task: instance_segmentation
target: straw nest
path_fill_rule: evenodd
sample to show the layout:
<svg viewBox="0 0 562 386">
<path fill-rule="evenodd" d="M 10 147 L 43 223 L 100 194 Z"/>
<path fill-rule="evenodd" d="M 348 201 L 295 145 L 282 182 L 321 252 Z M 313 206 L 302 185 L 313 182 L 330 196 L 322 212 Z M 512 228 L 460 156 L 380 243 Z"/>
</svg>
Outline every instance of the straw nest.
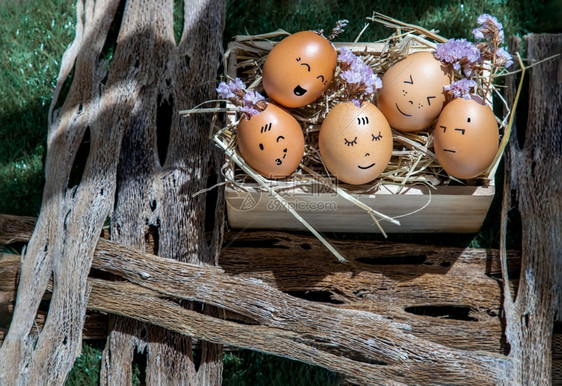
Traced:
<svg viewBox="0 0 562 386">
<path fill-rule="evenodd" d="M 495 161 L 485 173 L 472 181 L 461 181 L 447 175 L 437 162 L 433 149 L 433 125 L 424 131 L 409 133 L 393 130 L 393 150 L 392 157 L 386 169 L 379 177 L 369 184 L 360 186 L 338 185 L 345 190 L 354 193 L 375 193 L 383 184 L 392 184 L 404 186 L 411 184 L 424 184 L 430 187 L 445 184 L 486 184 L 493 176 L 501 155 L 501 146 Z M 406 24 L 379 14 L 375 14 L 367 20 L 382 23 L 396 30 L 390 37 L 374 43 L 358 43 L 360 35 L 351 43 L 333 43 L 338 50 L 342 47 L 348 47 L 367 64 L 381 77 L 388 68 L 409 54 L 418 51 L 433 51 L 437 44 L 448 40 L 433 32 L 414 25 Z M 281 181 L 271 181 L 271 185 L 276 187 L 310 184 L 332 185 L 336 183 L 335 177 L 331 176 L 323 164 L 318 148 L 318 133 L 323 120 L 330 109 L 338 103 L 347 100 L 342 94 L 342 82 L 338 76 L 340 69 L 338 65 L 334 81 L 320 100 L 301 108 L 289 109 L 293 115 L 301 124 L 305 136 L 306 146 L 304 157 L 300 167 L 289 177 Z M 263 93 L 261 78 L 262 67 L 269 52 L 276 44 L 271 40 L 289 34 L 285 31 L 279 30 L 269 34 L 250 36 L 238 36 L 231 42 L 225 55 L 224 66 L 226 79 L 241 78 L 250 88 Z M 232 152 L 236 152 L 235 146 L 236 128 L 238 117 L 231 114 L 228 126 L 218 131 L 215 138 L 228 146 Z M 238 168 L 227 172 L 227 179 L 239 186 L 254 180 L 253 176 Z M 508 113 L 505 117 L 497 117 L 501 135 L 505 132 L 510 108 L 495 87 L 491 90 L 496 94 L 505 106 Z M 486 86 L 489 74 L 482 73 L 477 80 L 480 93 Z M 460 79 L 458 72 L 455 79 Z M 226 169 L 235 166 L 231 164 Z"/>
</svg>

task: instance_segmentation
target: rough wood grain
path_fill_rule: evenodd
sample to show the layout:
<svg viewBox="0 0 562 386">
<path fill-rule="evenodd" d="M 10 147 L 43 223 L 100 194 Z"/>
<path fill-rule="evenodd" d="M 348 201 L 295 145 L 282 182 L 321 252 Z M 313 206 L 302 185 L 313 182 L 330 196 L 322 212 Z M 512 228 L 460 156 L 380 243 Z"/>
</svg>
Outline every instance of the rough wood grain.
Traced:
<svg viewBox="0 0 562 386">
<path fill-rule="evenodd" d="M 125 56 L 131 58 L 140 56 L 138 72 L 134 76 L 140 92 L 132 108 L 132 115 L 127 124 L 120 154 L 115 205 L 110 227 L 111 238 L 122 243 L 178 260 L 213 264 L 220 240 L 222 213 L 218 212 L 215 233 L 209 246 L 205 234 L 205 195 L 193 196 L 198 191 L 205 188 L 213 165 L 213 147 L 208 137 L 208 119 L 203 116 L 192 118 L 180 117 L 177 111 L 190 108 L 213 97 L 216 74 L 220 57 L 223 22 L 223 3 L 203 1 L 185 2 L 183 12 L 183 34 L 177 45 L 174 39 L 174 2 L 170 0 L 158 2 L 136 0 L 125 3 L 118 41 L 130 40 L 131 44 L 118 43 L 117 48 L 125 52 Z M 146 357 L 146 383 L 151 384 L 220 384 L 222 365 L 222 348 L 202 342 L 201 365 L 195 363 L 192 355 L 194 348 L 189 337 L 177 334 L 127 318 L 116 317 L 111 319 L 111 330 L 102 361 L 102 384 L 130 384 L 132 377 L 132 360 L 135 352 L 145 353 Z M 216 209 L 224 207 L 220 197 Z"/>
<path fill-rule="evenodd" d="M 522 258 L 521 281 L 515 297 L 504 284 L 504 305 L 506 316 L 506 338 L 511 347 L 509 356 L 515 365 L 511 375 L 511 382 L 519 384 L 548 384 L 552 376 L 552 341 L 554 321 L 561 318 L 562 311 L 562 176 L 560 172 L 562 165 L 562 81 L 560 77 L 562 60 L 558 58 L 538 65 L 529 71 L 529 111 L 525 133 L 518 133 L 518 127 L 514 128 L 506 154 L 506 174 L 502 214 L 505 234 L 505 225 L 508 211 L 515 205 L 521 214 L 522 230 Z M 527 57 L 531 63 L 562 51 L 562 35 L 531 35 L 526 36 Z M 503 277 L 508 277 L 506 261 L 502 260 Z M 517 51 L 518 41 L 512 40 L 511 51 Z M 518 137 L 524 138 L 524 144 L 520 145 Z M 511 87 L 513 91 L 514 79 L 510 79 Z M 513 99 L 514 91 L 508 96 Z"/>
<path fill-rule="evenodd" d="M 81 333 L 85 315 L 88 292 L 86 281 L 94 249 L 104 222 L 113 207 L 117 159 L 123 131 L 123 122 L 129 114 L 130 103 L 137 95 L 132 82 L 116 82 L 116 78 L 108 77 L 103 90 L 99 86 L 106 75 L 103 65 L 99 66 L 100 56 L 111 22 L 105 15 L 112 14 L 117 6 L 117 1 L 77 1 L 78 19 L 75 40 L 65 54 L 49 118 L 45 172 L 46 180 L 40 214 L 35 231 L 28 245 L 23 262 L 16 305 L 11 325 L 0 351 L 0 384 L 38 384 L 46 379 L 55 384 L 62 384 L 81 348 Z M 42 333 L 36 338 L 29 334 L 48 282 L 52 277 L 55 283 L 49 313 Z M 82 173 L 74 176 L 75 163 L 81 143 L 88 136 L 90 148 L 104 150 L 90 152 Z M 74 76 L 68 95 L 59 111 L 54 111 L 58 93 L 73 66 Z"/>
<path fill-rule="evenodd" d="M 259 283 L 265 284 L 268 291 L 279 290 L 293 301 L 322 306 L 326 311 L 319 318 L 329 320 L 342 308 L 360 315 L 383 315 L 388 323 L 406 327 L 412 336 L 447 347 L 478 353 L 502 353 L 505 349 L 499 315 L 492 314 L 501 304 L 501 289 L 495 278 L 500 272 L 499 252 L 495 250 L 466 249 L 404 244 L 394 244 L 360 241 L 336 241 L 337 248 L 346 254 L 353 263 L 345 265 L 334 263 L 316 239 L 306 236 L 276 232 L 227 233 L 225 246 L 219 259 L 226 275 L 252 284 Z M 100 286 L 94 285 L 94 294 L 103 291 L 96 309 L 144 318 L 171 330 L 245 348 L 255 349 L 323 366 L 345 374 L 354 373 L 361 374 L 361 381 L 351 375 L 359 383 L 373 383 L 380 376 L 380 357 L 374 358 L 355 345 L 329 344 L 325 336 L 318 338 L 319 332 L 307 333 L 300 329 L 299 342 L 305 342 L 316 348 L 316 356 L 311 356 L 302 346 L 294 347 L 295 341 L 289 333 L 292 328 L 283 329 L 284 315 L 275 314 L 280 324 L 274 327 L 265 326 L 252 315 L 244 316 L 228 308 L 222 308 L 219 319 L 211 322 L 192 321 L 192 311 L 182 310 L 169 292 L 165 295 L 152 293 L 152 288 L 124 290 L 129 287 L 112 287 L 120 297 L 104 293 L 109 290 L 102 280 Z M 0 240 L 26 241 L 34 225 L 10 216 L 0 216 Z M 404 308 L 389 306 L 395 303 L 406 307 L 410 305 L 429 305 L 460 305 L 458 299 L 470 306 L 468 314 L 446 313 L 431 316 L 404 312 Z M 144 305 L 141 314 L 128 294 L 140 292 L 150 296 L 157 296 L 154 306 L 163 300 L 162 307 L 150 311 L 150 307 Z M 562 352 L 556 344 L 562 335 L 558 332 L 553 335 L 553 382 L 562 381 L 555 370 L 562 366 Z M 121 253 L 114 243 L 100 244 L 94 258 L 95 265 L 98 254 L 105 248 L 105 260 Z M 447 299 L 439 295 L 437 288 L 449 286 L 448 277 L 454 277 L 460 284 L 450 291 Z M 515 276 L 519 269 L 519 254 L 509 251 L 510 275 Z M 153 264 L 149 264 L 134 275 L 141 281 L 155 268 Z M 474 277 L 482 284 L 481 294 L 467 286 Z M 356 339 L 361 341 L 367 325 L 354 328 Z M 412 382 L 418 375 L 406 372 L 401 379 L 405 382 Z M 357 372 L 357 363 L 375 365 Z M 330 327 L 336 331 L 340 325 L 333 322 Z M 473 378 L 464 376 L 459 382 L 467 382 Z M 426 281 L 416 281 L 422 276 L 430 276 Z M 105 301 L 110 297 L 115 301 L 110 305 Z M 174 276 L 171 271 L 163 276 Z M 386 374 L 391 380 L 396 375 Z M 168 313 L 181 313 L 170 317 Z M 416 275 L 412 274 L 416 270 L 422 270 Z M 351 361 L 341 359 L 342 355 Z M 258 297 L 257 293 L 248 296 Z"/>
<path fill-rule="evenodd" d="M 55 385 L 63 382 L 81 348 L 81 336 L 89 290 L 86 281 L 96 243 L 103 225 L 114 209 L 117 219 L 111 235 L 137 247 L 145 236 L 147 225 L 157 228 L 160 252 L 171 258 L 212 263 L 220 245 L 223 203 L 211 207 L 221 221 L 215 222 L 214 237 L 208 242 L 205 237 L 205 195 L 194 197 L 193 193 L 206 186 L 213 154 L 208 134 L 209 123 L 205 117 L 182 119 L 176 111 L 189 108 L 212 97 L 221 50 L 224 1 L 185 1 L 183 9 L 184 29 L 178 45 L 174 40 L 173 1 L 121 0 L 78 0 L 76 37 L 64 55 L 50 112 L 45 187 L 40 217 L 24 258 L 17 301 L 11 325 L 0 351 L 0 384 L 36 384 L 46 377 Z M 185 336 L 171 336 L 160 328 L 150 328 L 147 376 L 149 383 L 219 383 L 222 365 L 220 347 L 204 346 L 205 355 L 195 380 L 188 380 L 196 371 L 188 371 L 191 348 Z M 115 379 L 102 370 L 103 383 L 126 383 L 130 379 L 125 368 L 130 367 L 130 351 L 118 355 L 118 347 L 110 344 L 115 350 L 111 356 L 120 366 L 109 364 L 104 369 L 115 369 Z M 50 309 L 42 331 L 36 338 L 29 334 L 48 282 L 52 276 L 54 283 Z M 73 70 L 70 90 L 59 110 L 57 102 L 64 84 Z M 143 173 L 145 164 L 134 156 L 139 154 L 159 165 Z M 129 222 L 136 215 L 143 224 L 140 230 L 137 222 Z M 127 181 L 142 181 L 131 189 Z M 129 152 L 139 142 L 145 146 Z M 164 138 L 156 138 L 155 131 L 162 132 Z M 123 339 L 128 341 L 129 335 L 124 330 Z M 121 203 L 129 200 L 134 201 L 130 206 Z M 111 37 L 114 32 L 119 32 L 115 41 Z M 129 218 L 121 214 L 130 210 Z M 158 361 L 159 357 L 172 359 Z"/>
</svg>

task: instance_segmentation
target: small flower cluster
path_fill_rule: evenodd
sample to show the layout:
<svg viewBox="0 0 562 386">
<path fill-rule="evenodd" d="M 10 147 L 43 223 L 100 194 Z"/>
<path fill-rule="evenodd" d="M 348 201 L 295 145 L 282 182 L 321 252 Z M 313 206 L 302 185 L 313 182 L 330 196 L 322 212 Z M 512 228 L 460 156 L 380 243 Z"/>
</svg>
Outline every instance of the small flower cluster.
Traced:
<svg viewBox="0 0 562 386">
<path fill-rule="evenodd" d="M 455 70 L 462 70 L 465 76 L 470 77 L 475 66 L 482 63 L 481 58 L 481 52 L 473 43 L 469 42 L 465 39 L 449 39 L 446 43 L 438 44 L 434 57 L 444 63 L 452 65 Z"/>
<path fill-rule="evenodd" d="M 318 29 L 314 31 L 317 34 L 321 36 L 326 38 L 327 40 L 331 41 L 337 37 L 339 35 L 345 31 L 345 28 L 349 22 L 348 20 L 344 19 L 337 21 L 335 26 L 332 30 L 329 36 L 327 37 L 324 36 L 324 29 Z"/>
<path fill-rule="evenodd" d="M 342 47 L 339 55 L 341 72 L 339 76 L 345 83 L 345 91 L 355 105 L 359 107 L 363 100 L 373 96 L 376 91 L 382 87 L 382 82 L 378 76 L 373 73 L 372 69 L 346 47 Z"/>
<path fill-rule="evenodd" d="M 499 67 L 510 67 L 513 63 L 511 55 L 503 48 L 499 47 L 504 43 L 504 36 L 503 25 L 493 16 L 486 14 L 482 14 L 478 19 L 479 28 L 474 29 L 472 32 L 476 39 L 485 39 L 486 41 L 477 43 L 476 45 L 481 52 L 484 60 L 490 60 L 494 61 L 495 65 Z"/>
<path fill-rule="evenodd" d="M 336 21 L 336 26 L 332 29 L 331 34 L 326 39 L 331 41 L 334 39 L 339 35 L 345 31 L 345 28 L 349 22 L 348 20 L 344 19 Z"/>
<path fill-rule="evenodd" d="M 467 79 L 462 79 L 453 83 L 449 86 L 444 87 L 446 91 L 450 91 L 454 97 L 461 97 L 468 98 L 470 93 L 476 86 L 476 82 L 470 78 L 480 71 L 484 69 L 484 61 L 488 60 L 492 62 L 491 74 L 484 93 L 484 100 L 485 100 L 492 81 L 498 70 L 503 67 L 507 68 L 513 63 L 511 55 L 503 48 L 499 46 L 504 43 L 504 33 L 502 24 L 494 17 L 487 14 L 482 14 L 478 19 L 479 27 L 472 31 L 476 39 L 481 39 L 486 40 L 475 44 L 463 39 L 451 39 L 442 44 L 438 44 L 434 54 L 435 58 L 446 64 L 452 65 L 454 69 L 462 73 Z"/>
<path fill-rule="evenodd" d="M 248 118 L 254 115 L 256 115 L 265 110 L 267 106 L 267 102 L 265 102 L 265 98 L 259 93 L 253 90 L 247 90 L 244 82 L 237 78 L 233 81 L 221 82 L 216 90 L 220 97 L 228 100 L 239 108 L 239 111 L 243 113 Z"/>
<path fill-rule="evenodd" d="M 443 87 L 445 91 L 450 91 L 453 95 L 453 97 L 458 98 L 462 97 L 465 99 L 470 99 L 471 90 L 476 90 L 477 84 L 474 80 L 470 79 L 462 79 L 452 83 Z"/>
</svg>

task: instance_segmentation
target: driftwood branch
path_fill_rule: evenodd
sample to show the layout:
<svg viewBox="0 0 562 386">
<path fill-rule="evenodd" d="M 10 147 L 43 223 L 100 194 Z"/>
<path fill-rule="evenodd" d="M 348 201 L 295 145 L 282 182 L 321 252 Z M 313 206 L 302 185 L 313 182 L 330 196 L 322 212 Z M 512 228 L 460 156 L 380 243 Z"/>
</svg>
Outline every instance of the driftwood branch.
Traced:
<svg viewBox="0 0 562 386">
<path fill-rule="evenodd" d="M 208 135 L 209 117 L 180 117 L 179 112 L 212 98 L 222 47 L 224 1 L 186 0 L 182 12 L 183 30 L 177 43 L 174 36 L 174 1 L 110 0 L 77 0 L 76 37 L 64 54 L 50 110 L 45 169 L 46 181 L 40 215 L 23 259 L 20 283 L 12 322 L 0 350 L 0 384 L 37 384 L 46 378 L 53 384 L 62 384 L 81 349 L 81 339 L 90 288 L 87 281 L 95 247 L 105 222 L 111 217 L 112 237 L 125 244 L 142 247 L 146 238 L 153 237 L 157 242 L 155 253 L 190 262 L 213 262 L 221 243 L 224 203 L 220 192 L 216 203 L 209 199 L 209 205 L 217 218 L 212 239 L 206 240 L 205 217 L 206 196 L 193 194 L 207 187 L 213 163 L 217 158 Z M 222 348 L 203 343 L 202 363 L 197 372 L 188 338 L 154 327 L 146 327 L 145 341 L 136 335 L 146 326 L 120 327 L 114 321 L 103 361 L 102 384 L 129 384 L 134 350 L 147 350 L 147 383 L 190 384 L 215 384 L 221 382 Z M 31 331 L 50 278 L 54 283 L 47 317 L 40 335 L 32 335 Z M 61 91 L 72 73 L 71 85 L 66 96 Z"/>
<path fill-rule="evenodd" d="M 337 246 L 353 263 L 344 265 L 335 263 L 317 241 L 309 237 L 274 233 L 230 234 L 220 257 L 223 268 L 193 265 L 153 256 L 101 238 L 95 252 L 93 267 L 123 277 L 142 288 L 126 283 L 112 283 L 92 280 L 91 308 L 127 316 L 210 341 L 258 350 L 315 364 L 337 371 L 360 383 L 371 383 L 392 380 L 402 382 L 429 382 L 439 379 L 444 383 L 461 382 L 497 383 L 505 380 L 512 364 L 501 352 L 500 290 L 494 277 L 499 271 L 499 255 L 494 251 L 364 242 L 336 242 Z M 460 305 L 466 305 L 470 313 L 464 320 L 405 312 L 408 307 Z M 188 300 L 216 306 L 227 313 L 229 320 L 187 311 L 171 298 Z M 6 239 L 25 241 L 25 231 L 14 222 L 5 218 L 2 233 Z M 298 298 L 321 291 L 332 296 L 319 302 Z M 282 267 L 290 266 L 295 263 L 295 271 L 282 274 Z M 439 296 L 440 289 L 451 287 L 445 296 Z M 474 350 L 462 349 L 464 342 Z"/>
<path fill-rule="evenodd" d="M 35 232 L 29 243 L 23 260 L 17 300 L 12 322 L 0 351 L 0 384 L 39 384 L 47 377 L 54 384 L 62 384 L 81 349 L 81 333 L 84 320 L 89 289 L 86 281 L 94 251 L 102 226 L 112 209 L 115 190 L 117 159 L 114 155 L 118 154 L 123 132 L 123 123 L 129 115 L 129 106 L 137 95 L 133 82 L 124 83 L 111 76 L 104 82 L 106 72 L 99 67 L 100 55 L 111 24 L 111 17 L 119 1 L 96 2 L 92 1 L 79 1 L 77 6 L 78 22 L 75 39 L 63 59 L 58 90 L 69 73 L 68 68 L 74 67 L 74 78 L 67 97 L 60 110 L 49 117 L 45 171 L 46 180 L 40 214 Z M 42 333 L 37 337 L 30 336 L 36 314 L 48 282 L 52 277 L 55 282 L 48 315 Z M 77 175 L 72 171 L 77 168 L 81 143 L 102 151 L 91 151 L 81 174 Z"/>
<path fill-rule="evenodd" d="M 530 81 L 528 121 L 523 133 L 515 126 L 506 153 L 506 174 L 502 212 L 503 234 L 504 239 L 508 211 L 514 207 L 520 211 L 522 226 L 522 259 L 521 280 L 517 292 L 513 292 L 504 282 L 504 305 L 506 316 L 506 336 L 511 348 L 509 356 L 515 365 L 512 375 L 512 382 L 520 384 L 546 384 L 552 377 L 554 368 L 558 376 L 561 372 L 560 364 L 553 366 L 552 344 L 555 319 L 560 320 L 562 313 L 562 175 L 562 103 L 561 59 L 545 61 L 529 70 Z M 526 36 L 527 56 L 530 63 L 562 51 L 562 35 L 530 35 Z M 514 76 L 507 80 L 508 98 L 512 102 L 515 95 Z M 521 42 L 515 38 L 510 41 L 510 52 L 518 52 Z M 507 262 L 503 261 L 503 276 L 508 277 Z"/>
</svg>

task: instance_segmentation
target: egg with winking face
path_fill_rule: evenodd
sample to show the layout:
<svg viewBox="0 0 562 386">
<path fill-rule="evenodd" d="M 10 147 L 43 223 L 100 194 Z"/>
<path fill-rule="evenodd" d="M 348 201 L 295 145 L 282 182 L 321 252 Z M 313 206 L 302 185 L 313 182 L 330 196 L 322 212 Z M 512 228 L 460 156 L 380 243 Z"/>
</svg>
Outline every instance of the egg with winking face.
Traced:
<svg viewBox="0 0 562 386">
<path fill-rule="evenodd" d="M 248 118 L 242 117 L 238 126 L 237 143 L 240 154 L 247 164 L 264 177 L 273 179 L 282 178 L 292 174 L 299 165 L 303 157 L 305 143 L 301 127 L 294 117 L 285 110 L 269 102 L 265 110 Z"/>
<path fill-rule="evenodd" d="M 452 69 L 434 58 L 430 52 L 418 52 L 409 55 L 402 60 L 392 65 L 384 74 L 382 78 L 382 88 L 378 91 L 377 106 L 385 116 L 392 127 L 398 130 L 409 132 L 418 131 L 430 126 L 438 117 L 445 103 L 444 86 L 450 84 L 452 79 Z"/>
</svg>

